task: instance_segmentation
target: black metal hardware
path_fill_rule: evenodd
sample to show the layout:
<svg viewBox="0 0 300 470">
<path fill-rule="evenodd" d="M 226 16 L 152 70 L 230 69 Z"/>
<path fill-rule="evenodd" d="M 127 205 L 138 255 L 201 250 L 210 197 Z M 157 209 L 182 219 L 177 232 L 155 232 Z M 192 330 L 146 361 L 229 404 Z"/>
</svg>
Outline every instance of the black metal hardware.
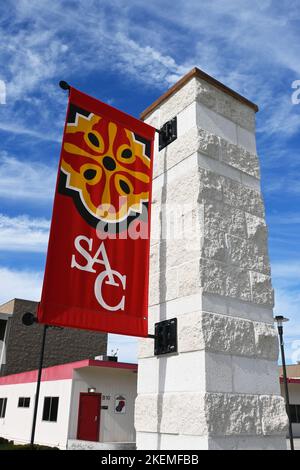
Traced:
<svg viewBox="0 0 300 470">
<path fill-rule="evenodd" d="M 65 81 L 61 80 L 59 83 L 59 86 L 64 90 L 70 90 L 70 85 Z"/>
<path fill-rule="evenodd" d="M 172 142 L 177 139 L 177 117 L 174 117 L 174 118 L 165 123 L 161 128 L 159 132 L 159 151 L 160 151 Z"/>
<path fill-rule="evenodd" d="M 34 445 L 34 441 L 35 437 L 37 414 L 38 410 L 40 389 L 43 364 L 45 347 L 46 339 L 46 335 L 48 328 L 59 329 L 64 329 L 61 327 L 43 325 L 43 329 L 42 340 L 39 359 L 38 375 L 37 379 L 36 388 L 34 407 L 33 418 L 30 443 L 32 448 Z M 31 326 L 35 323 L 38 323 L 37 317 L 30 312 L 26 312 L 22 317 L 22 323 L 26 326 Z"/>
<path fill-rule="evenodd" d="M 288 380 L 286 366 L 283 335 L 283 328 L 282 323 L 289 320 L 282 316 L 283 315 L 279 315 L 274 317 L 277 324 L 281 354 L 282 361 L 283 379 L 285 394 L 286 408 L 288 419 L 289 429 L 289 433 L 290 447 L 293 452 L 294 450 L 294 439 L 292 426 L 291 413 L 289 394 L 288 385 Z"/>
<path fill-rule="evenodd" d="M 26 312 L 22 317 L 22 323 L 26 326 L 31 326 L 32 324 L 37 322 L 37 318 L 30 312 Z"/>
<path fill-rule="evenodd" d="M 148 338 L 154 338 L 154 355 L 160 355 L 177 352 L 177 318 L 173 318 L 173 319 L 162 321 L 155 324 L 155 335 L 148 335 Z"/>
</svg>

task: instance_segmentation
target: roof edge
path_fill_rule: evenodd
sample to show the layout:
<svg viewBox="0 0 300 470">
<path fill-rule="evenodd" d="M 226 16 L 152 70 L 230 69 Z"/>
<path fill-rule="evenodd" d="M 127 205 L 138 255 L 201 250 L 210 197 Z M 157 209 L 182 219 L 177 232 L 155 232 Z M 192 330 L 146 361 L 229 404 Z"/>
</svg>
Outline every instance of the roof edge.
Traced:
<svg viewBox="0 0 300 470">
<path fill-rule="evenodd" d="M 195 77 L 200 78 L 227 94 L 231 96 L 240 102 L 248 106 L 255 112 L 259 110 L 258 106 L 254 103 L 222 83 L 198 68 L 196 67 L 191 70 L 163 94 L 140 114 L 140 118 L 143 120 L 156 108 L 170 97 L 174 93 L 184 86 L 188 81 Z"/>
</svg>

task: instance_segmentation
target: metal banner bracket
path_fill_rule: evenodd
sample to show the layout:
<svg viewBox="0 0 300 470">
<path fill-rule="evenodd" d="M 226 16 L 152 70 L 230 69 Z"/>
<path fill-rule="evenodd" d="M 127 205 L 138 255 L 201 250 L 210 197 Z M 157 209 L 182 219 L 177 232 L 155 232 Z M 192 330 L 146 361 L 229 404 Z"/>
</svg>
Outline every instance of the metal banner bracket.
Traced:
<svg viewBox="0 0 300 470">
<path fill-rule="evenodd" d="M 175 116 L 174 118 L 168 121 L 163 125 L 159 131 L 159 151 L 160 151 L 172 142 L 177 139 L 177 117 Z"/>
<path fill-rule="evenodd" d="M 177 318 L 173 318 L 173 319 L 162 321 L 155 324 L 155 335 L 148 335 L 148 337 L 154 339 L 154 355 L 159 356 L 157 355 L 162 355 L 172 353 L 177 353 Z"/>
</svg>

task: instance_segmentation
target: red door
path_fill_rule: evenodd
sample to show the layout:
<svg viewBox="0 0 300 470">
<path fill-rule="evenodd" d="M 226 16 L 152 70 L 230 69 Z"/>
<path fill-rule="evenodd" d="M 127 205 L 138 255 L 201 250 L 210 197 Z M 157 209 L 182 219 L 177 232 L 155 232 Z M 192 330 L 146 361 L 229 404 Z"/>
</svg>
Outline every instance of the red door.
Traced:
<svg viewBox="0 0 300 470">
<path fill-rule="evenodd" d="M 91 393 L 80 393 L 80 397 L 78 418 L 78 422 L 77 439 L 82 440 L 95 441 L 99 441 L 100 416 L 101 394 Z"/>
</svg>

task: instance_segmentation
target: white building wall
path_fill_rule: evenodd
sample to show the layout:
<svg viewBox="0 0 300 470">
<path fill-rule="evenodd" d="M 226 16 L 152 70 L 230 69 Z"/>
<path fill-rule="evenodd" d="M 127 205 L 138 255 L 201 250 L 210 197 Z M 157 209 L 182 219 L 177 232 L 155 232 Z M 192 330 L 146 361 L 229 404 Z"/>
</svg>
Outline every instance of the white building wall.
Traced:
<svg viewBox="0 0 300 470">
<path fill-rule="evenodd" d="M 88 392 L 88 388 L 95 387 L 97 392 L 102 394 L 101 406 L 108 406 L 107 410 L 101 409 L 99 440 L 101 442 L 135 442 L 134 417 L 134 404 L 137 391 L 137 374 L 131 370 L 113 369 L 93 367 L 89 368 L 75 371 L 73 380 L 72 403 L 72 407 L 70 417 L 70 426 L 69 439 L 77 439 L 77 433 L 79 398 L 81 392 Z M 115 398 L 118 394 L 126 396 L 126 414 L 118 414 L 114 412 Z"/>
<path fill-rule="evenodd" d="M 43 445 L 58 447 L 62 449 L 66 448 L 67 439 L 72 380 L 60 380 L 58 381 L 49 381 L 41 383 L 39 404 L 36 424 L 35 443 Z M 7 397 L 7 404 L 5 418 L 0 419 L 0 436 L 13 441 L 24 444 L 30 442 L 32 426 L 35 393 L 36 389 L 36 383 L 27 383 L 23 384 L 0 385 L 0 398 Z M 50 422 L 42 421 L 44 398 L 47 396 L 59 396 L 58 414 L 56 422 Z M 18 403 L 19 397 L 30 397 L 30 408 L 19 408 Z"/>
</svg>

